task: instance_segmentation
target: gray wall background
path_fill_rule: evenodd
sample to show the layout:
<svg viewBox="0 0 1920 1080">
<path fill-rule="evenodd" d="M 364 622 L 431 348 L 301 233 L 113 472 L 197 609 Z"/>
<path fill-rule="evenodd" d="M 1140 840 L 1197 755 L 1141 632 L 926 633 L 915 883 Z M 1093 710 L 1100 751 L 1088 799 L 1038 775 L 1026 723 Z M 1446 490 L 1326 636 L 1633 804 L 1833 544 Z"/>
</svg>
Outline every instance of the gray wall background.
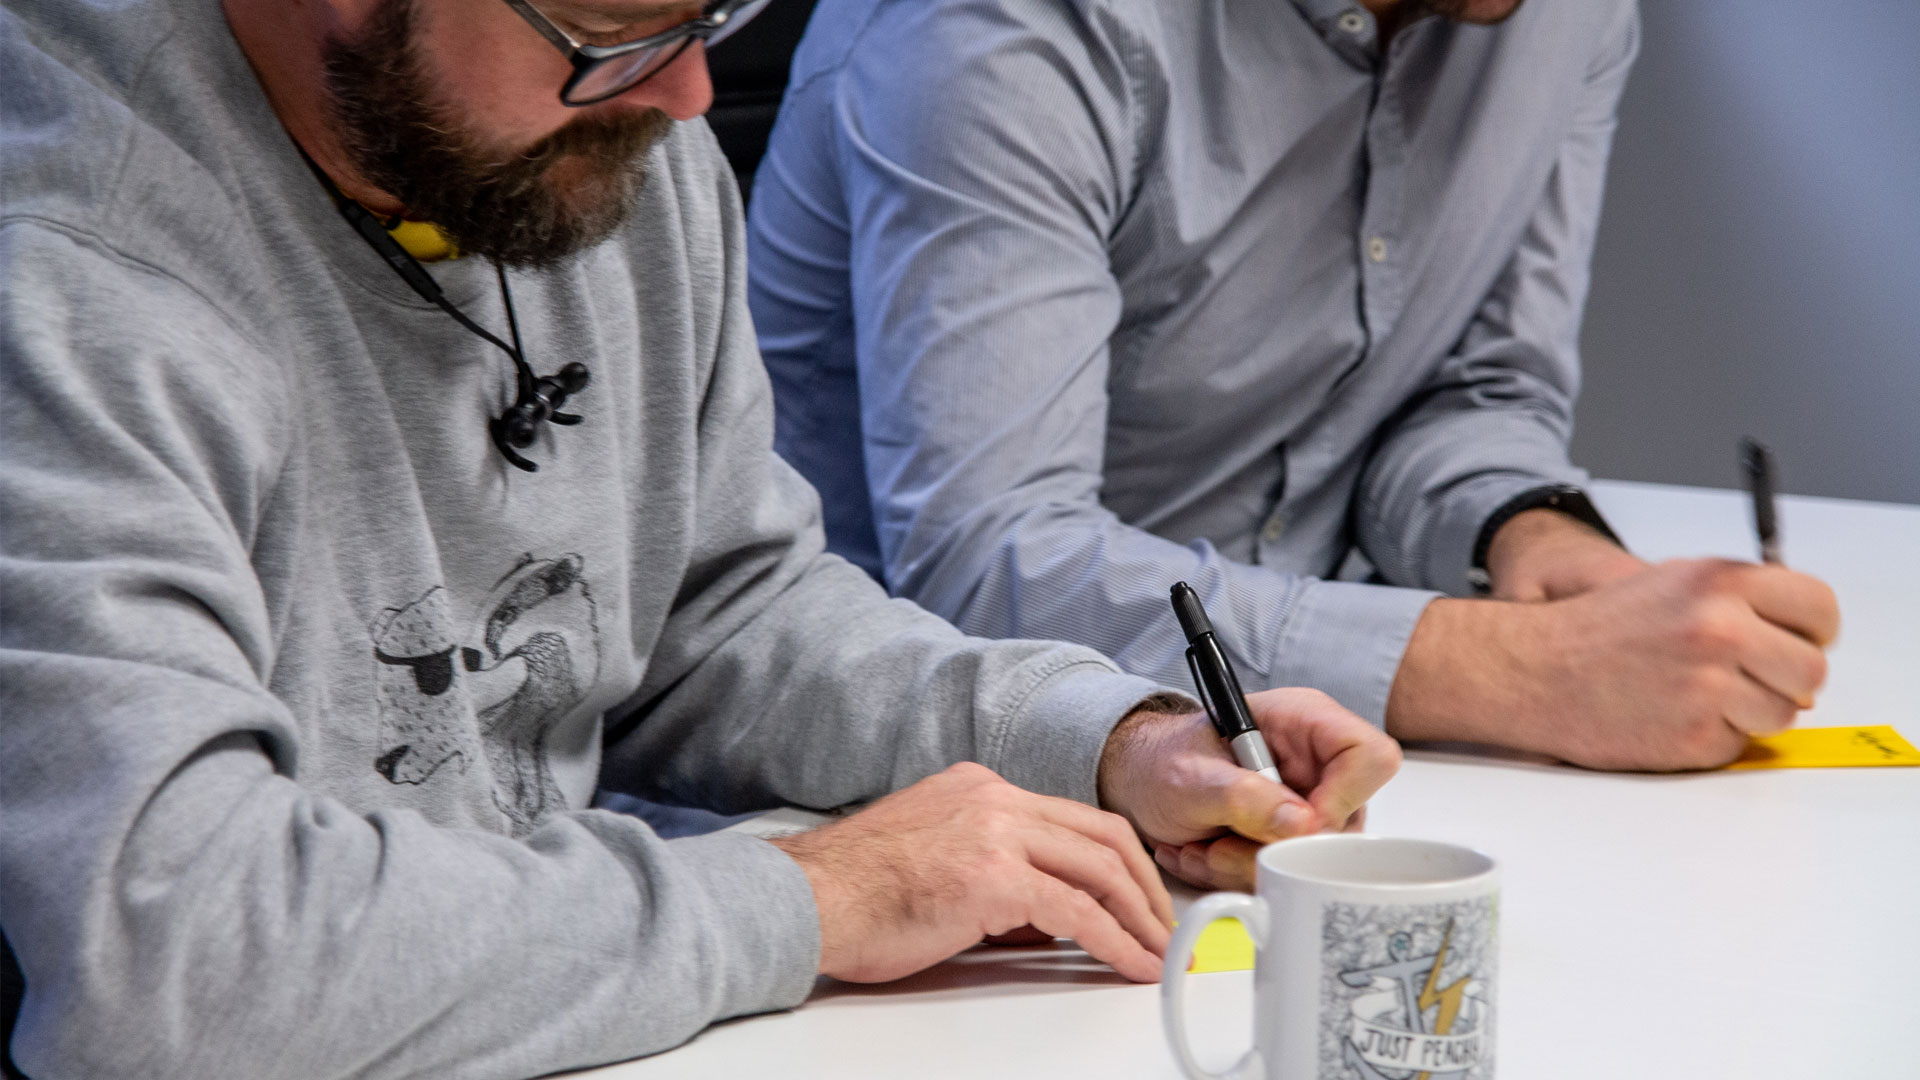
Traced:
<svg viewBox="0 0 1920 1080">
<path fill-rule="evenodd" d="M 1574 441 L 1575 460 L 1602 477 L 1729 487 L 1736 485 L 1735 439 L 1749 432 L 1776 449 L 1784 491 L 1920 504 L 1920 0 L 1770 0 L 1736 5 L 1643 0 L 1643 49 L 1622 103 L 1583 339 L 1585 380 Z"/>
</svg>

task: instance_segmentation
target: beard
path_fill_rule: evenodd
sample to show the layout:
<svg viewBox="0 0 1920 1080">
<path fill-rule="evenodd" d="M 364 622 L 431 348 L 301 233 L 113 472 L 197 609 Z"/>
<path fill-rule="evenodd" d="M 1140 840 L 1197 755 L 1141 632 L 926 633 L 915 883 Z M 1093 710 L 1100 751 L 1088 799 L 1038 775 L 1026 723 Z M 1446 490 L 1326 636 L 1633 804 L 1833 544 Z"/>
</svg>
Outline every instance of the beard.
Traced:
<svg viewBox="0 0 1920 1080">
<path fill-rule="evenodd" d="M 607 238 L 627 220 L 645 178 L 644 154 L 671 130 L 673 120 L 658 109 L 613 114 L 583 113 L 552 133 L 520 149 L 492 147 L 472 133 L 426 73 L 415 49 L 411 0 L 384 0 L 353 38 L 328 41 L 323 54 L 324 71 L 348 159 L 366 180 L 400 200 L 407 216 L 436 224 L 462 253 L 478 255 L 510 267 L 546 267 Z"/>
</svg>

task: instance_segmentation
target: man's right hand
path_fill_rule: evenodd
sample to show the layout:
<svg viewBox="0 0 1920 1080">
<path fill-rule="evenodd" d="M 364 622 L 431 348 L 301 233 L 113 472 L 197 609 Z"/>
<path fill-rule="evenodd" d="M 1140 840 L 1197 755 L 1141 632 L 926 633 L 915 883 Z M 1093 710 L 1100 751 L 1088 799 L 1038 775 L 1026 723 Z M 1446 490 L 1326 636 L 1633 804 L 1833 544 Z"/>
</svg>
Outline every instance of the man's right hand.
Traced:
<svg viewBox="0 0 1920 1080">
<path fill-rule="evenodd" d="M 1839 613 L 1832 590 L 1816 579 L 1787 569 L 1715 559 L 1668 561 L 1565 599 L 1541 603 L 1440 600 L 1429 606 L 1410 641 L 1387 707 L 1389 730 L 1402 739 L 1452 739 L 1515 746 L 1594 768 L 1661 770 L 1718 767 L 1738 756 L 1750 738 L 1789 727 L 1798 711 L 1810 707 L 1827 670 L 1824 649 L 1838 633 Z"/>
<path fill-rule="evenodd" d="M 801 865 L 815 893 L 822 935 L 820 972 L 844 980 L 869 983 L 896 979 L 930 966 L 990 937 L 1030 926 L 1051 937 L 1070 937 L 1089 953 L 1134 981 L 1156 982 L 1173 923 L 1170 897 L 1131 826 L 1119 816 L 1065 799 L 1042 796 L 1019 789 L 979 764 L 962 763 L 883 798 L 843 821 L 773 841 Z"/>
</svg>

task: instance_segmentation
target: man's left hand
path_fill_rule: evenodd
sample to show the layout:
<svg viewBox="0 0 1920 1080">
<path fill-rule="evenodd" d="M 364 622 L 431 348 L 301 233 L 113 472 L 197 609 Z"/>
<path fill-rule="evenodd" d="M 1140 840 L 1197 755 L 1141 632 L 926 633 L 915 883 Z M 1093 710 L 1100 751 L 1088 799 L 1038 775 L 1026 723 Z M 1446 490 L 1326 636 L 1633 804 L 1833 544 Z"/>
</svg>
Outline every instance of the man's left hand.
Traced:
<svg viewBox="0 0 1920 1080">
<path fill-rule="evenodd" d="M 1158 864 L 1189 883 L 1210 888 L 1249 888 L 1253 882 L 1254 855 L 1264 843 L 1320 832 L 1359 829 L 1367 800 L 1399 769 L 1398 743 L 1323 693 L 1310 689 L 1283 688 L 1248 695 L 1248 708 L 1267 739 L 1285 784 L 1276 785 L 1237 765 L 1203 713 L 1135 712 L 1110 735 L 1098 770 L 1101 806 L 1127 818 L 1154 849 Z"/>
</svg>

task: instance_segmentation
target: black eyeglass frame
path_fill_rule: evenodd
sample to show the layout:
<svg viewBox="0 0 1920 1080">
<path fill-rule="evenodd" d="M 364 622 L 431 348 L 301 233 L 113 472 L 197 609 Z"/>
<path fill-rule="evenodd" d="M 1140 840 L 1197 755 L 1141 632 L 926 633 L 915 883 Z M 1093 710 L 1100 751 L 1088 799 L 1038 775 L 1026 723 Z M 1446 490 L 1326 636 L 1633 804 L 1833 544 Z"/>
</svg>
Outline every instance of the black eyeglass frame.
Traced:
<svg viewBox="0 0 1920 1080">
<path fill-rule="evenodd" d="M 638 86 L 672 64 L 694 40 L 707 41 L 728 35 L 760 12 L 771 0 L 715 0 L 701 15 L 660 32 L 620 44 L 601 46 L 583 44 L 526 0 L 505 0 L 528 24 L 562 52 L 575 71 L 560 90 L 560 101 L 570 107 L 583 107 L 616 97 Z M 674 52 L 630 82 L 590 98 L 575 99 L 572 92 L 602 66 L 643 51 L 659 52 L 671 48 Z"/>
</svg>

